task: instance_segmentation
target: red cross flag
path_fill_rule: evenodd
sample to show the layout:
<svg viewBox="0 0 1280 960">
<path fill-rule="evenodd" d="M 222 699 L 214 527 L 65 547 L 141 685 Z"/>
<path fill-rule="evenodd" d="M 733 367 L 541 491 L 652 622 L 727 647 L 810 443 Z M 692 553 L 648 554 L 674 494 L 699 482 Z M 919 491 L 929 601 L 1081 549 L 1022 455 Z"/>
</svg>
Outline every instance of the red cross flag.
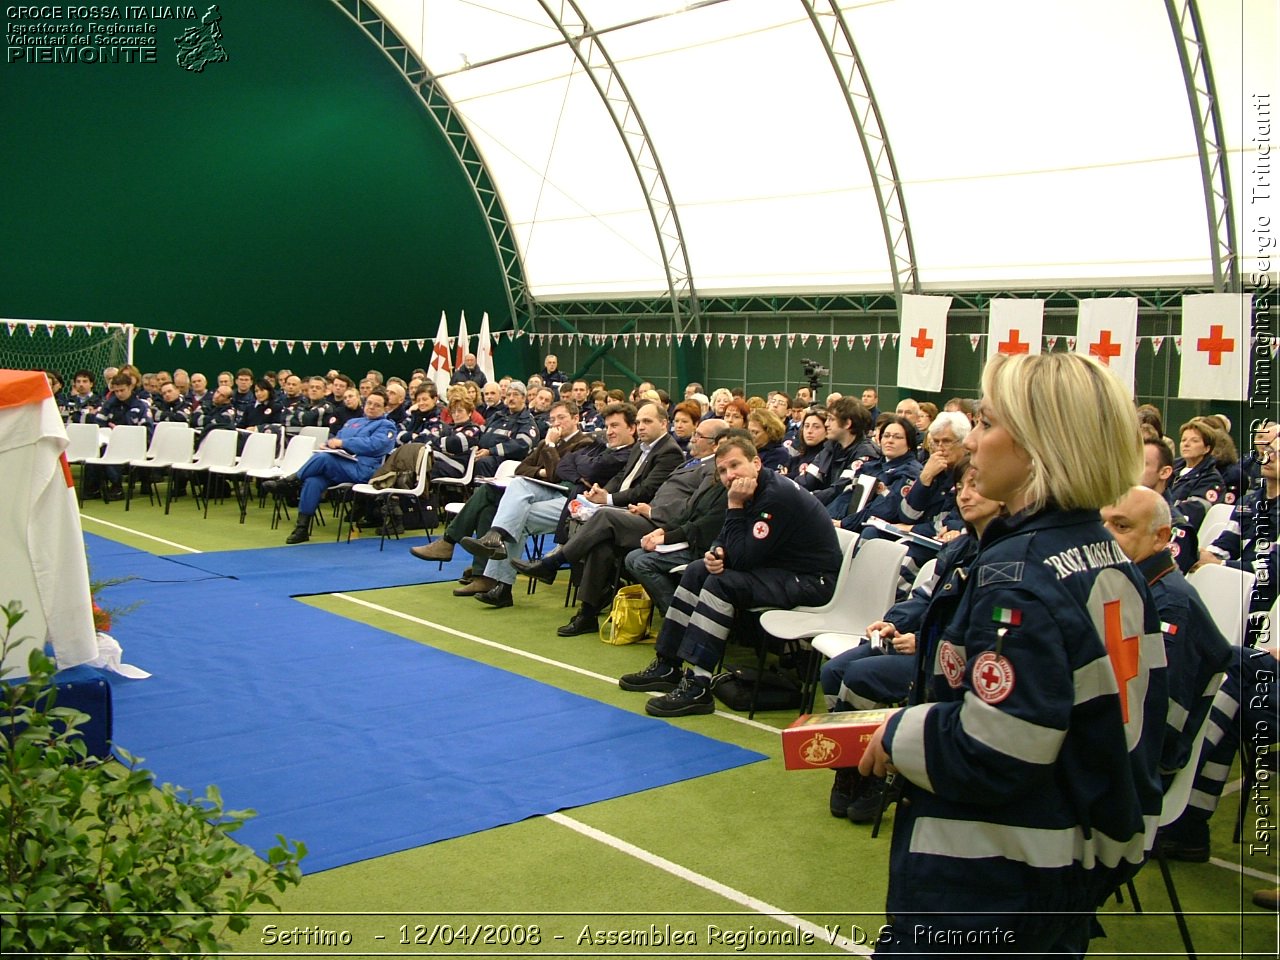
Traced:
<svg viewBox="0 0 1280 960">
<path fill-rule="evenodd" d="M 1044 301 L 1040 299 L 1006 299 L 991 299 L 989 316 L 987 360 L 997 355 L 1039 354 L 1042 350 Z"/>
<path fill-rule="evenodd" d="M 952 298 L 943 296 L 927 296 L 903 294 L 900 326 L 901 334 L 898 345 L 898 362 L 897 383 L 899 387 L 935 392 L 941 390 L 946 349 L 946 318 Z"/>
<path fill-rule="evenodd" d="M 436 336 L 434 342 L 432 356 L 428 371 L 428 376 L 436 386 L 440 396 L 444 397 L 450 382 L 452 370 L 450 358 L 450 347 L 445 314 L 442 311 Z"/>
<path fill-rule="evenodd" d="M 465 316 L 465 311 L 460 314 L 460 322 L 459 331 L 456 342 L 456 349 L 454 367 L 455 370 L 462 367 L 466 355 L 469 351 L 469 336 Z"/>
<path fill-rule="evenodd" d="M 1093 357 L 1109 367 L 1129 390 L 1133 392 L 1137 339 L 1137 298 L 1099 298 L 1080 301 L 1075 352 Z"/>
<path fill-rule="evenodd" d="M 1182 345 L 1179 396 L 1185 398 L 1244 401 L 1246 397 L 1245 354 L 1249 346 L 1248 335 L 1252 294 L 1205 294 L 1184 296 L 1182 300 Z"/>
</svg>

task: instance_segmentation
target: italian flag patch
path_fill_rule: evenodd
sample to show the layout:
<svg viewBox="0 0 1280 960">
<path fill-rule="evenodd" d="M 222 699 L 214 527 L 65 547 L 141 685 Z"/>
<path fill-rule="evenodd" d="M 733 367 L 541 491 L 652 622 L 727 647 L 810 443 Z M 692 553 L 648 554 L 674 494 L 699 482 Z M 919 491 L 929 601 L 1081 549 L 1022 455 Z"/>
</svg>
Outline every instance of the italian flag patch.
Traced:
<svg viewBox="0 0 1280 960">
<path fill-rule="evenodd" d="M 1165 622 L 1160 624 L 1162 633 L 1172 636 L 1176 635 L 1178 631 L 1178 628 L 1176 624 Z"/>
<path fill-rule="evenodd" d="M 995 622 L 1015 626 L 1021 625 L 1021 611 L 1017 609 L 998 607 L 994 607 L 991 619 Z"/>
</svg>

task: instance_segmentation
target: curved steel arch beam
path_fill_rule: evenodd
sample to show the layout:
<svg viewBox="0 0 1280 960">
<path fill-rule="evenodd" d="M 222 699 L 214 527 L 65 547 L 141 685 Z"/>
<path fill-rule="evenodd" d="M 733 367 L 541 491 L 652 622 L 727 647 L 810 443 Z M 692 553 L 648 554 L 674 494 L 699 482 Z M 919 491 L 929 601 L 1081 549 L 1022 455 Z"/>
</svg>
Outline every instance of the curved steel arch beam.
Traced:
<svg viewBox="0 0 1280 960">
<path fill-rule="evenodd" d="M 460 116 L 433 76 L 394 30 L 366 0 L 330 0 L 341 10 L 382 50 L 423 103 L 453 151 L 472 188 L 483 215 L 494 250 L 502 270 L 513 327 L 519 329 L 522 318 L 527 322 L 534 314 L 534 305 L 529 293 L 522 259 L 504 205 L 480 154 Z"/>
<path fill-rule="evenodd" d="M 1228 157 L 1217 93 L 1196 0 L 1165 0 L 1195 126 L 1196 143 L 1199 156 L 1211 250 L 1211 258 L 1215 292 L 1238 292 L 1240 284 L 1233 197 L 1230 188 Z"/>
<path fill-rule="evenodd" d="M 853 41 L 852 34 L 837 0 L 827 0 L 819 10 L 819 0 L 800 0 L 821 40 L 833 69 L 838 77 L 865 156 L 880 214 L 889 260 L 895 297 L 900 299 L 903 293 L 919 293 L 920 286 L 913 239 L 900 180 L 880 111 L 862 60 Z"/>
<path fill-rule="evenodd" d="M 560 0 L 561 14 L 556 14 L 548 0 L 537 0 L 545 13 L 560 32 L 591 80 L 607 109 L 624 144 L 645 198 L 662 256 L 672 311 L 673 326 L 677 332 L 697 332 L 700 309 L 678 214 L 661 164 L 640 113 L 605 46 L 600 32 L 593 29 L 575 0 Z M 688 320 L 682 320 L 682 303 L 687 303 Z"/>
</svg>

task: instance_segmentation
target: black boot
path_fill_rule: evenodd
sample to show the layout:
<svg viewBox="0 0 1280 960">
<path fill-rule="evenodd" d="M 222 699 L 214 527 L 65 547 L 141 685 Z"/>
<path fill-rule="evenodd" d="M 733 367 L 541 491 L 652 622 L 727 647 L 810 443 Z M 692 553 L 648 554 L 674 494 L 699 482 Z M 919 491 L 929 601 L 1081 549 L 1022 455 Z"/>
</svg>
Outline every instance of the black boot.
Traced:
<svg viewBox="0 0 1280 960">
<path fill-rule="evenodd" d="M 286 543 L 291 545 L 308 541 L 310 539 L 309 532 L 312 515 L 298 514 L 296 526 L 286 539 Z"/>
<path fill-rule="evenodd" d="M 599 632 L 598 618 L 599 609 L 593 605 L 584 602 L 578 611 L 567 624 L 557 629 L 557 635 L 563 637 L 569 637 Z"/>
<path fill-rule="evenodd" d="M 513 601 L 511 585 L 499 581 L 492 589 L 486 592 L 474 594 L 475 598 L 482 603 L 498 608 L 503 608 L 513 606 Z"/>
</svg>

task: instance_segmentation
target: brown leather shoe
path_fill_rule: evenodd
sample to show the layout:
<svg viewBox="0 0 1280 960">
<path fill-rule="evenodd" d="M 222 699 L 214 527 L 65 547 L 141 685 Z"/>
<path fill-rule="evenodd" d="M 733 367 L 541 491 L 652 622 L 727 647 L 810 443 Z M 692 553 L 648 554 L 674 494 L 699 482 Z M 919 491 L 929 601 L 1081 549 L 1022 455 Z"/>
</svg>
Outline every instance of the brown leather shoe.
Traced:
<svg viewBox="0 0 1280 960">
<path fill-rule="evenodd" d="M 410 551 L 412 555 L 422 560 L 436 562 L 447 562 L 453 558 L 454 545 L 443 538 L 439 538 L 428 545 L 412 547 Z"/>
<path fill-rule="evenodd" d="M 462 597 L 475 595 L 488 592 L 497 586 L 498 582 L 491 578 L 482 575 L 476 577 L 469 583 L 454 590 L 452 595 Z"/>
<path fill-rule="evenodd" d="M 1270 888 L 1255 891 L 1252 897 L 1253 904 L 1262 908 L 1274 911 L 1280 910 L 1280 888 Z"/>
</svg>

